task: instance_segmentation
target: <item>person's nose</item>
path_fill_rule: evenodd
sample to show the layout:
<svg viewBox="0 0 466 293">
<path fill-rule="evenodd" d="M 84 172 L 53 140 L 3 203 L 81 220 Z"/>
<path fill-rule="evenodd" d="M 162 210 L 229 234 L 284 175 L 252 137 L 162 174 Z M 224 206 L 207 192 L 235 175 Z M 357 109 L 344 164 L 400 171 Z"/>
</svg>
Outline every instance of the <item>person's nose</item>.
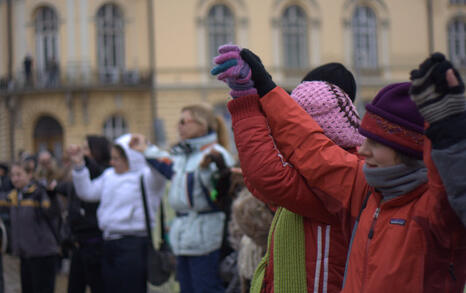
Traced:
<svg viewBox="0 0 466 293">
<path fill-rule="evenodd" d="M 358 153 L 360 156 L 369 157 L 371 153 L 370 148 L 368 144 L 367 139 L 363 143 L 358 150 Z"/>
</svg>

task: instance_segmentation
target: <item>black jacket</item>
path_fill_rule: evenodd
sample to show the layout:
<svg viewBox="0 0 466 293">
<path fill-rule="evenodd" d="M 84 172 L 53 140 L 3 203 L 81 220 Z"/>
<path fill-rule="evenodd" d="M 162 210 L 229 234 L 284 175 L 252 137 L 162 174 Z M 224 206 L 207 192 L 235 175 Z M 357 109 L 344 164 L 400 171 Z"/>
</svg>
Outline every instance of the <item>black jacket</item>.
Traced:
<svg viewBox="0 0 466 293">
<path fill-rule="evenodd" d="M 80 200 L 76 193 L 72 182 L 60 182 L 56 188 L 56 192 L 65 195 L 68 199 L 68 216 L 66 220 L 66 225 L 65 230 L 69 229 L 72 234 L 67 236 L 67 238 L 71 236 L 73 241 L 84 241 L 97 238 L 101 238 L 102 233 L 98 226 L 97 215 L 97 209 L 100 203 L 91 202 L 87 202 Z M 85 158 L 86 167 L 90 170 L 91 180 L 101 175 L 105 168 L 99 165 L 93 160 L 86 157 Z"/>
</svg>

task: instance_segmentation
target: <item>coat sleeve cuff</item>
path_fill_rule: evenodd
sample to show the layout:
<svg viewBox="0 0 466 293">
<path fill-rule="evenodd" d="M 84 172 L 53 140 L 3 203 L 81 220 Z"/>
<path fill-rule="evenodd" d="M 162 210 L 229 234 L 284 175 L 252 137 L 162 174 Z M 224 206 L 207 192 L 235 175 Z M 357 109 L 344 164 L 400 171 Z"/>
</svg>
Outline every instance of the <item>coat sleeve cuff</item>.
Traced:
<svg viewBox="0 0 466 293">
<path fill-rule="evenodd" d="M 231 114 L 233 123 L 240 120 L 254 116 L 263 116 L 260 105 L 259 100 L 259 95 L 250 95 L 234 99 L 228 102 L 227 106 Z"/>
</svg>

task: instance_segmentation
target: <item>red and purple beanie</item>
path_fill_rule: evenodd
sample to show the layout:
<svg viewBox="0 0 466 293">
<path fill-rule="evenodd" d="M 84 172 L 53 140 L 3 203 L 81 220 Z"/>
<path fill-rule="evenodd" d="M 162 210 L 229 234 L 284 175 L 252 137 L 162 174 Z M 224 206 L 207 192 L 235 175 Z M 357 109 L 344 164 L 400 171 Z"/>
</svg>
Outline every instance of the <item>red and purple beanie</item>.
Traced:
<svg viewBox="0 0 466 293">
<path fill-rule="evenodd" d="M 359 132 L 366 137 L 388 146 L 404 154 L 422 160 L 424 136 L 424 121 L 415 104 L 410 98 L 409 90 L 412 83 L 407 82 L 392 84 L 380 90 L 372 102 L 366 106 L 366 113 L 359 128 Z"/>
</svg>

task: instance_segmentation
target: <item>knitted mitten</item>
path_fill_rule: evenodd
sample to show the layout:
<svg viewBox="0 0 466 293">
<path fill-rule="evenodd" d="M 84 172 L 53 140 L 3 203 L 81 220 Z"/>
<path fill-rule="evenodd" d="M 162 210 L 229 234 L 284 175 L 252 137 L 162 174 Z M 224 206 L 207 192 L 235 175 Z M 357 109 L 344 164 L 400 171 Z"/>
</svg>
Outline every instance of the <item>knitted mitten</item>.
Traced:
<svg viewBox="0 0 466 293">
<path fill-rule="evenodd" d="M 412 100 L 415 102 L 420 112 L 423 116 L 425 120 L 431 124 L 453 115 L 466 111 L 466 100 L 464 94 L 464 84 L 459 74 L 449 61 L 446 60 L 444 55 L 440 53 L 434 53 L 421 64 L 417 70 L 413 70 L 410 77 L 412 84 L 410 92 Z M 449 85 L 447 79 L 447 71 L 451 69 L 459 84 L 453 86 Z"/>
<path fill-rule="evenodd" d="M 219 47 L 218 51 L 220 55 L 214 58 L 214 63 L 218 65 L 212 69 L 211 74 L 218 75 L 217 79 L 221 80 L 227 83 L 231 90 L 230 95 L 234 98 L 236 98 L 244 96 L 258 94 L 251 79 L 251 70 L 247 63 L 242 60 L 239 54 L 240 50 L 239 46 L 227 44 L 229 45 L 223 45 Z"/>
<path fill-rule="evenodd" d="M 251 79 L 254 81 L 254 84 L 260 97 L 262 97 L 270 91 L 276 87 L 276 86 L 272 79 L 271 75 L 267 72 L 260 59 L 260 58 L 251 51 L 247 49 L 241 49 L 240 54 L 241 58 L 248 64 L 251 69 L 252 73 Z"/>
</svg>

